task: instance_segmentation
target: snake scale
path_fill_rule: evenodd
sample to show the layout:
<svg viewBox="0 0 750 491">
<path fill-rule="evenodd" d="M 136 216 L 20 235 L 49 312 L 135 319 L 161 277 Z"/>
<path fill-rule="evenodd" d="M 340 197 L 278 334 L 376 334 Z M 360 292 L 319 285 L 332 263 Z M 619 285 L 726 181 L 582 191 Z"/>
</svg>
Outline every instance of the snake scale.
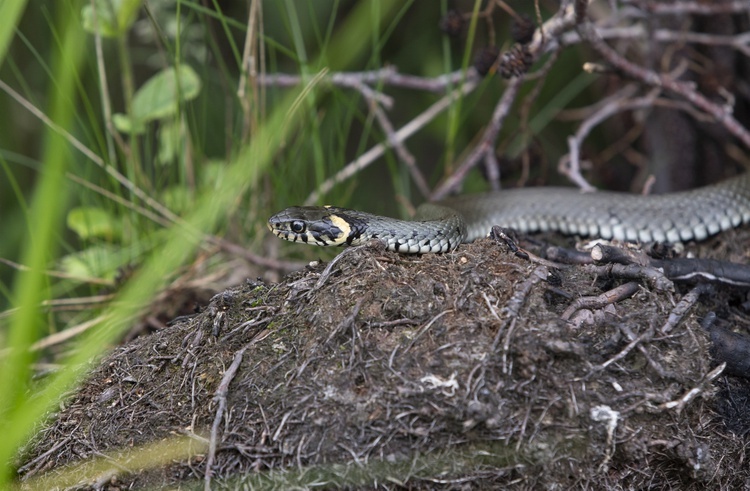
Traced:
<svg viewBox="0 0 750 491">
<path fill-rule="evenodd" d="M 420 206 L 412 220 L 400 220 L 338 207 L 290 207 L 269 218 L 268 227 L 277 236 L 286 240 L 324 246 L 358 245 L 373 239 L 384 240 L 388 250 L 404 253 L 436 253 L 454 250 L 458 245 L 487 235 L 494 224 L 521 232 L 556 231 L 560 233 L 633 242 L 684 242 L 704 239 L 719 232 L 750 222 L 750 174 L 746 173 L 722 182 L 690 191 L 648 196 L 614 192 L 583 193 L 574 188 L 547 187 L 514 189 L 488 193 L 453 197 L 437 203 L 426 203 Z"/>
</svg>

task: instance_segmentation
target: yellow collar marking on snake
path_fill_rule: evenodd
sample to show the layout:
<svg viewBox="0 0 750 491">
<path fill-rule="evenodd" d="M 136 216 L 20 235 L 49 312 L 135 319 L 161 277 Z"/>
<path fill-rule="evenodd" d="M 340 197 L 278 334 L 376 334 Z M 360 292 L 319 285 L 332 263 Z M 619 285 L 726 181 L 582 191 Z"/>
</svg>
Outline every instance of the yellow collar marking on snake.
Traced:
<svg viewBox="0 0 750 491">
<path fill-rule="evenodd" d="M 346 243 L 350 235 L 351 231 L 351 227 L 348 222 L 344 219 L 335 214 L 331 214 L 329 218 L 332 224 L 336 227 L 341 230 L 340 234 L 337 238 L 333 238 L 328 245 L 332 245 L 337 246 L 342 245 Z M 330 206 L 326 206 L 326 208 L 331 208 Z"/>
</svg>

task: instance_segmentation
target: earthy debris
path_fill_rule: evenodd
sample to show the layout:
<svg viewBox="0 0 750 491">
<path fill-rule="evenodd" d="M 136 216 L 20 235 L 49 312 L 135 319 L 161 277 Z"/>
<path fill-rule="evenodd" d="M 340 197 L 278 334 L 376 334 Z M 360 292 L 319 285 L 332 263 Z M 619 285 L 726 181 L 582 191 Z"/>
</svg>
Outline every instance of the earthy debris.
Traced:
<svg viewBox="0 0 750 491">
<path fill-rule="evenodd" d="M 747 290 L 730 285 L 713 285 L 710 292 L 678 284 L 675 291 L 653 288 L 646 282 L 605 302 L 582 302 L 580 298 L 600 296 L 632 281 L 588 266 L 572 265 L 554 268 L 524 259 L 488 239 L 447 254 L 406 257 L 368 246 L 347 251 L 331 266 L 319 264 L 293 274 L 277 285 L 251 282 L 216 295 L 201 313 L 121 347 L 108 356 L 32 443 L 18 468 L 21 480 L 116 449 L 133 448 L 177 434 L 198 434 L 210 440 L 209 451 L 163 469 L 130 474 L 115 470 L 105 483 L 88 483 L 105 489 L 169 485 L 229 487 L 244 486 L 340 486 L 401 489 L 560 488 L 739 489 L 750 482 L 745 450 L 750 424 L 749 379 L 724 373 L 724 364 L 711 360 L 711 333 L 701 322 L 710 315 L 721 317 L 722 339 L 733 339 L 732 347 L 747 346 L 734 337 L 748 335 Z M 738 251 L 747 250 L 748 230 L 732 235 Z M 716 242 L 706 248 L 729 258 L 732 254 Z M 562 320 L 570 305 L 576 305 L 575 323 Z"/>
</svg>

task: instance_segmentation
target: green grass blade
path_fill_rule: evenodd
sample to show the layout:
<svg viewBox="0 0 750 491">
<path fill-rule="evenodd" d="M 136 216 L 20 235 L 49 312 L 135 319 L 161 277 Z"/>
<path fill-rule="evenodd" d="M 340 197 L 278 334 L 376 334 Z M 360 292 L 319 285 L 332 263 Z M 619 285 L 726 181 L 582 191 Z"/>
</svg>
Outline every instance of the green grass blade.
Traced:
<svg viewBox="0 0 750 491">
<path fill-rule="evenodd" d="M 48 130 L 45 136 L 43 155 L 44 170 L 34 191 L 29 212 L 29 221 L 33 226 L 33 232 L 26 237 L 21 260 L 29 269 L 19 272 L 14 283 L 12 297 L 14 304 L 18 307 L 11 319 L 7 340 L 8 353 L 0 365 L 0 392 L 4 395 L 0 401 L 0 432 L 4 433 L 7 426 L 29 425 L 34 421 L 23 412 L 28 396 L 27 390 L 33 357 L 28 348 L 38 338 L 43 321 L 42 315 L 38 307 L 47 295 L 47 288 L 45 272 L 49 259 L 54 257 L 59 243 L 56 239 L 62 223 L 62 214 L 67 197 L 64 175 L 70 160 L 69 143 L 55 131 Z M 59 12 L 58 25 L 65 34 L 53 64 L 53 72 L 57 83 L 51 91 L 49 114 L 52 120 L 63 129 L 69 127 L 74 119 L 75 106 L 69 103 L 70 95 L 74 93 L 77 74 L 84 60 L 84 45 L 86 35 L 79 29 L 71 28 L 71 24 L 77 23 L 71 9 L 62 8 Z M 4 440 L 0 444 L 0 462 L 6 463 L 19 442 Z M 8 419 L 7 414 L 19 414 L 18 419 Z M 0 485 L 7 476 L 7 469 L 0 477 Z"/>
<path fill-rule="evenodd" d="M 0 3 L 0 19 L 4 19 L 0 26 L 0 64 L 4 59 L 11 41 L 14 35 L 17 24 L 26 6 L 26 0 L 2 0 Z"/>
</svg>

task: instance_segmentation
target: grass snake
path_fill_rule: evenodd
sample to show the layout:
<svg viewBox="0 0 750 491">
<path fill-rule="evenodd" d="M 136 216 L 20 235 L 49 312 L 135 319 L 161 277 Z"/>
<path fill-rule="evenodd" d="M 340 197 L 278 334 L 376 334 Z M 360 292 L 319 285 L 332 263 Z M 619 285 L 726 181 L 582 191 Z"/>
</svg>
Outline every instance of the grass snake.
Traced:
<svg viewBox="0 0 750 491">
<path fill-rule="evenodd" d="M 583 193 L 574 188 L 546 187 L 513 189 L 488 193 L 453 197 L 437 203 L 426 203 L 420 206 L 412 220 L 400 220 L 339 207 L 290 207 L 276 214 L 268 220 L 268 227 L 277 236 L 286 240 L 324 246 L 358 245 L 373 239 L 384 240 L 388 250 L 404 253 L 438 253 L 453 250 L 460 244 L 486 236 L 494 224 L 522 232 L 556 231 L 566 234 L 634 242 L 684 242 L 704 239 L 719 232 L 750 222 L 750 174 L 746 173 L 719 183 L 689 191 L 647 196 L 615 192 Z"/>
</svg>

